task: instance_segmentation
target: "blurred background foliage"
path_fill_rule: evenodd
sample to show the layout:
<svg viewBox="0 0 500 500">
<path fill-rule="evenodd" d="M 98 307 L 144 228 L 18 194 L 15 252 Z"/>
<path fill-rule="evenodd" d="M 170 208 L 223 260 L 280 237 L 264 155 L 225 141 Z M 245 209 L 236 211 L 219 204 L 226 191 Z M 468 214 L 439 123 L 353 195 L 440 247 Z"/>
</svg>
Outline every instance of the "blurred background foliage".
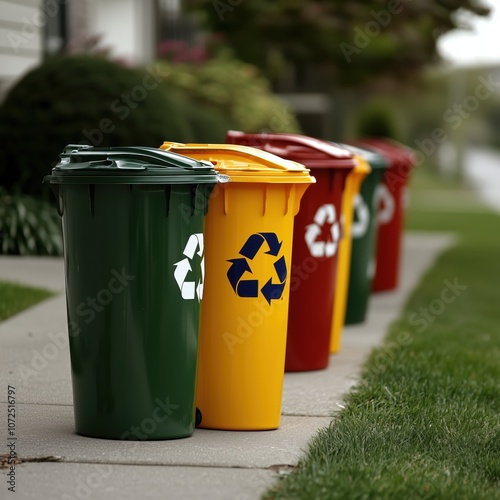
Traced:
<svg viewBox="0 0 500 500">
<path fill-rule="evenodd" d="M 448 0 L 426 1 L 396 0 L 389 2 L 382 0 L 352 0 L 348 2 L 341 0 L 276 0 L 272 2 L 265 0 L 185 0 L 184 5 L 199 18 L 203 26 L 211 33 L 216 33 L 223 42 L 233 48 L 237 57 L 260 67 L 270 79 L 279 80 L 291 64 L 296 70 L 313 65 L 321 65 L 327 75 L 330 84 L 341 85 L 362 84 L 368 80 L 373 81 L 378 78 L 392 78 L 411 80 L 415 77 L 415 72 L 439 60 L 436 48 L 437 39 L 448 31 L 464 26 L 463 16 L 457 16 L 457 12 L 485 15 L 490 11 L 480 0 Z M 345 58 L 351 52 L 352 58 Z"/>
<path fill-rule="evenodd" d="M 0 186 L 0 249 L 2 254 L 33 255 L 62 255 L 63 245 L 60 227 L 60 218 L 53 204 L 49 204 L 45 201 L 36 197 L 17 193 L 13 195 L 8 194 L 4 188 Z"/>
<path fill-rule="evenodd" d="M 300 129 L 295 117 L 286 106 L 285 102 L 274 95 L 269 81 L 264 77 L 256 66 L 240 61 L 234 57 L 229 49 L 225 49 L 218 52 L 216 56 L 207 60 L 202 64 L 180 63 L 169 60 L 163 60 L 156 67 L 157 74 L 164 75 L 165 82 L 185 92 L 195 104 L 209 106 L 213 109 L 217 109 L 225 115 L 236 128 L 250 132 L 258 132 L 269 128 L 274 118 L 280 118 L 280 124 L 274 127 L 276 132 L 298 132 Z M 220 140 L 224 140 L 225 130 Z M 203 142 L 207 140 L 198 139 Z"/>
<path fill-rule="evenodd" d="M 451 106 L 474 94 L 480 77 L 492 72 L 492 68 L 454 69 L 439 64 L 436 44 L 441 35 L 466 24 L 464 14 L 484 16 L 489 12 L 480 0 L 393 1 L 287 0 L 183 0 L 184 15 L 194 20 L 200 33 L 190 41 L 165 38 L 157 47 L 158 60 L 144 68 L 133 68 L 110 58 L 108 51 L 98 49 L 98 39 L 92 39 L 92 54 L 51 56 L 24 77 L 11 89 L 0 107 L 0 157 L 1 201 L 0 252 L 5 253 L 61 254 L 60 226 L 48 189 L 41 184 L 67 143 L 101 146 L 158 145 L 167 140 L 182 142 L 223 142 L 227 130 L 233 128 L 253 132 L 303 132 L 338 141 L 368 135 L 388 136 L 416 148 L 430 137 Z M 490 131 L 500 127 L 500 103 L 497 95 L 479 104 L 478 109 L 458 130 L 446 129 L 455 144 L 472 143 L 500 146 L 499 135 Z M 313 134 L 316 116 L 303 122 L 297 118 L 279 94 L 324 93 L 334 104 L 330 132 Z M 437 155 L 428 155 L 427 163 L 437 169 Z"/>
<path fill-rule="evenodd" d="M 152 78 L 145 81 L 146 72 L 139 69 L 130 69 L 100 57 L 80 55 L 49 58 L 46 62 L 33 70 L 20 80 L 7 96 L 0 110 L 0 175 L 4 186 L 10 191 L 14 186 L 25 194 L 42 196 L 45 192 L 48 199 L 48 188 L 42 186 L 42 178 L 49 173 L 63 147 L 69 143 L 99 146 L 117 146 L 139 144 L 156 147 L 168 133 L 177 141 L 187 141 L 190 133 L 189 122 L 178 99 Z M 144 89 L 145 82 L 152 90 Z"/>
</svg>

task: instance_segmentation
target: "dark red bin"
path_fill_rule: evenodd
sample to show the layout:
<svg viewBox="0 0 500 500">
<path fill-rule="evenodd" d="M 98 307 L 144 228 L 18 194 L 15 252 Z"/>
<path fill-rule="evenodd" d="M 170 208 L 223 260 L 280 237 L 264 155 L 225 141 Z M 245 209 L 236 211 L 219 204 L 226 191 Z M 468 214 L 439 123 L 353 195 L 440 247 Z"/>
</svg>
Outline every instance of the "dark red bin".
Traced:
<svg viewBox="0 0 500 500">
<path fill-rule="evenodd" d="M 378 221 L 376 259 L 376 268 L 371 290 L 375 292 L 394 290 L 398 286 L 401 255 L 402 238 L 407 200 L 407 185 L 415 164 L 415 158 L 412 150 L 397 142 L 383 138 L 367 138 L 357 141 L 357 144 L 377 152 L 387 160 L 388 166 L 383 178 L 378 195 Z"/>
<path fill-rule="evenodd" d="M 330 143 L 309 137 L 293 134 L 247 134 L 230 130 L 225 138 L 227 143 L 251 146 L 273 153 L 284 158 L 302 163 L 310 169 L 317 182 L 309 187 L 301 201 L 301 207 L 295 219 L 292 253 L 292 266 L 290 278 L 290 296 L 285 371 L 306 371 L 322 369 L 328 365 L 330 350 L 330 340 L 338 255 L 338 244 L 342 235 L 341 218 L 342 197 L 346 178 L 355 165 L 352 153 Z"/>
</svg>

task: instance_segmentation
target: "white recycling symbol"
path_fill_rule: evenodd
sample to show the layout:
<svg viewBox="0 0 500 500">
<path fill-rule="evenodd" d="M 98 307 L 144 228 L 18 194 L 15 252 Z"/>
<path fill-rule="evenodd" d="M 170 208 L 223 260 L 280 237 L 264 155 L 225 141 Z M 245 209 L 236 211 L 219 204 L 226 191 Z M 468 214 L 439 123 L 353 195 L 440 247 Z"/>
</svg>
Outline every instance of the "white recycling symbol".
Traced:
<svg viewBox="0 0 500 500">
<path fill-rule="evenodd" d="M 193 233 L 190 236 L 183 252 L 185 258 L 174 264 L 174 277 L 181 292 L 182 298 L 186 300 L 193 300 L 197 295 L 198 301 L 201 301 L 203 294 L 203 286 L 205 275 L 204 262 L 204 258 L 203 254 L 204 250 L 204 239 L 202 233 Z M 201 269 L 201 279 L 197 283 L 193 281 L 186 281 L 187 275 L 192 269 L 191 262 L 195 254 L 196 253 L 201 257 L 201 261 L 200 265 Z"/>
<path fill-rule="evenodd" d="M 362 196 L 359 193 L 355 195 L 353 202 L 353 206 L 355 217 L 355 219 L 352 224 L 352 230 L 351 230 L 353 238 L 361 238 L 365 235 L 369 225 L 370 218 L 370 214 L 369 209 Z"/>
<path fill-rule="evenodd" d="M 377 221 L 380 224 L 385 224 L 389 223 L 392 219 L 395 211 L 395 202 L 394 198 L 389 190 L 385 184 L 379 184 L 376 194 L 377 206 L 378 206 Z"/>
<path fill-rule="evenodd" d="M 313 257 L 331 257 L 335 255 L 340 238 L 340 230 L 339 221 L 337 220 L 335 208 L 333 204 L 326 204 L 319 207 L 314 217 L 314 223 L 306 226 L 305 240 L 310 252 Z M 332 224 L 331 229 L 331 233 L 332 241 L 322 241 L 317 239 L 322 233 L 322 226 L 326 223 Z"/>
</svg>

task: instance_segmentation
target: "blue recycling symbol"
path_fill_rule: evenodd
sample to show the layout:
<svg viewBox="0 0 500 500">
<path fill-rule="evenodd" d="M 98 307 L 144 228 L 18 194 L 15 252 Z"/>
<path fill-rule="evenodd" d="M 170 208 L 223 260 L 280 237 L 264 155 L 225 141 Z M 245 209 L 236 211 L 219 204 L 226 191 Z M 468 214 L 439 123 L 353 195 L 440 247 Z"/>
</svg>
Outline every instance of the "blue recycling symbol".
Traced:
<svg viewBox="0 0 500 500">
<path fill-rule="evenodd" d="M 246 272 L 253 274 L 249 261 L 253 260 L 263 246 L 268 249 L 265 253 L 272 257 L 277 257 L 274 263 L 275 276 L 270 277 L 260 289 L 260 291 L 270 305 L 272 300 L 281 299 L 285 287 L 287 272 L 286 260 L 284 256 L 278 257 L 282 244 L 275 233 L 270 233 L 265 232 L 252 234 L 247 240 L 241 249 L 239 253 L 243 257 L 227 260 L 232 264 L 227 272 L 227 276 L 230 283 L 236 294 L 241 297 L 258 297 L 259 293 L 259 279 L 242 279 Z"/>
</svg>

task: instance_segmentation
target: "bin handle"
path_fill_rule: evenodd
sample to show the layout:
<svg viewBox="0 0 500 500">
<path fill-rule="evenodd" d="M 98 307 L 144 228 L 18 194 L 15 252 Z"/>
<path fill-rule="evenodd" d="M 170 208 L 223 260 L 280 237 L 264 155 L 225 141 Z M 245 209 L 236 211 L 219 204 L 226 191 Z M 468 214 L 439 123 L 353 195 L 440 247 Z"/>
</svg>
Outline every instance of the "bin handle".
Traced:
<svg viewBox="0 0 500 500">
<path fill-rule="evenodd" d="M 91 161 L 89 163 L 90 166 L 100 168 L 98 167 L 110 168 L 114 168 L 122 170 L 134 170 L 134 171 L 138 170 L 142 171 L 146 170 L 146 166 L 136 165 L 130 165 L 125 161 L 106 159 Z"/>
<path fill-rule="evenodd" d="M 91 148 L 79 150 L 78 153 L 81 158 L 91 157 L 97 155 L 106 155 L 105 159 L 94 160 L 97 162 L 104 161 L 123 162 L 125 163 L 133 158 L 145 162 L 149 161 L 152 166 L 162 165 L 169 166 L 175 161 L 172 157 L 167 161 L 163 156 L 164 152 L 158 149 L 147 147 L 140 148 L 131 146 L 133 147 L 116 148 L 115 150 L 104 151 L 97 148 Z M 190 167 L 185 164 L 186 158 L 185 157 L 179 166 L 185 170 L 204 170 L 214 168 L 209 162 L 189 158 L 193 164 Z M 136 170 L 146 170 L 146 167 L 122 167 L 118 166 L 117 168 L 128 168 Z"/>
</svg>

